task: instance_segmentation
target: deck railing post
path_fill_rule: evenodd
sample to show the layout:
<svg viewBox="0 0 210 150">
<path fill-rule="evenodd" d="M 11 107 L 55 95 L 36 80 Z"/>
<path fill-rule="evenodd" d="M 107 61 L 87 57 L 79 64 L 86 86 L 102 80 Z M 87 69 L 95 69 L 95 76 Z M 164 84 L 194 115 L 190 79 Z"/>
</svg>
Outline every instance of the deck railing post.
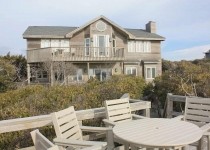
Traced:
<svg viewBox="0 0 210 150">
<path fill-rule="evenodd" d="M 166 107 L 166 118 L 172 118 L 173 106 L 173 102 L 170 98 L 170 96 L 173 94 L 169 93 L 167 95 L 166 102 L 167 106 Z"/>
<path fill-rule="evenodd" d="M 144 116 L 150 118 L 150 109 L 148 108 L 146 109 L 144 109 L 143 112 Z"/>
</svg>

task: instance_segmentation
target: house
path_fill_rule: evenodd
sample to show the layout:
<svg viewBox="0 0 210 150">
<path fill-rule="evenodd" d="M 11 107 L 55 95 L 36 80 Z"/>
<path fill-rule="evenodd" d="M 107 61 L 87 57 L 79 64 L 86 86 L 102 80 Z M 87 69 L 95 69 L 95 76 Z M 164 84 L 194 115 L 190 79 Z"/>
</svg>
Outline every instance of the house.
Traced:
<svg viewBox="0 0 210 150">
<path fill-rule="evenodd" d="M 123 28 L 107 18 L 103 16 L 100 16 L 79 27 L 44 26 L 29 26 L 23 34 L 23 38 L 26 39 L 27 45 L 27 62 L 28 82 L 51 83 L 60 82 L 66 84 L 70 82 L 84 82 L 91 78 L 95 77 L 102 81 L 108 78 L 112 75 L 123 74 L 138 76 L 143 76 L 148 81 L 152 81 L 156 76 L 161 75 L 161 42 L 166 39 L 156 33 L 156 23 L 151 21 L 147 23 L 145 29 L 135 29 Z"/>
<path fill-rule="evenodd" d="M 210 51 L 209 49 L 206 53 L 205 51 L 205 59 L 210 59 Z"/>
</svg>

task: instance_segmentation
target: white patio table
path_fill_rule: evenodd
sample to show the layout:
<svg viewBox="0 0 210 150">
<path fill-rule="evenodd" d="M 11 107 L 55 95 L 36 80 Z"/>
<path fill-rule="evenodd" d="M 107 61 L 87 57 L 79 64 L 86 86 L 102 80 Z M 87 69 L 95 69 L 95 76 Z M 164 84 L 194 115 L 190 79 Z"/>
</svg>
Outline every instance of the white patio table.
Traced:
<svg viewBox="0 0 210 150">
<path fill-rule="evenodd" d="M 132 148 L 135 149 L 135 147 L 156 148 L 170 148 L 174 149 L 176 147 L 183 147 L 189 144 L 193 143 L 197 141 L 202 137 L 202 133 L 201 129 L 197 126 L 191 123 L 183 121 L 181 121 L 173 119 L 153 118 L 149 118 L 147 119 L 141 119 L 123 123 L 115 125 L 113 129 L 113 132 L 116 137 L 132 145 L 136 146 Z"/>
</svg>

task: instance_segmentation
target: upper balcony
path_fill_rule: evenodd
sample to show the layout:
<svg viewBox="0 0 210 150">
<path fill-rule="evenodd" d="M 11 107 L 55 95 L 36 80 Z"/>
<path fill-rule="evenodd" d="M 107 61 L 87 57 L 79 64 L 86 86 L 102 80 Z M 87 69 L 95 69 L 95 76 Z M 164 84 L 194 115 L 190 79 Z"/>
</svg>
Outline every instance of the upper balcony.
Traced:
<svg viewBox="0 0 210 150">
<path fill-rule="evenodd" d="M 123 61 L 124 59 L 124 48 L 120 47 L 113 47 L 115 48 L 109 47 L 88 47 L 74 46 L 70 46 L 72 47 L 59 48 L 53 47 L 43 48 L 37 49 L 27 50 L 27 59 L 29 63 L 34 62 L 57 61 Z"/>
</svg>

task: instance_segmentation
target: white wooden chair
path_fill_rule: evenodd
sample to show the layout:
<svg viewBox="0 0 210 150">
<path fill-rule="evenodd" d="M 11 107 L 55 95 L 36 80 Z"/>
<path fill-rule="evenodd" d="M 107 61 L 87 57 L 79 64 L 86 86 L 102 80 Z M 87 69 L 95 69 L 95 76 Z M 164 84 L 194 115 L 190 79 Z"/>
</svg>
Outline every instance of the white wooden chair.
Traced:
<svg viewBox="0 0 210 150">
<path fill-rule="evenodd" d="M 106 111 L 106 119 L 103 120 L 106 126 L 112 127 L 119 123 L 125 122 L 128 121 L 132 121 L 134 119 L 143 119 L 147 117 L 145 117 L 133 114 L 131 114 L 131 110 L 129 101 L 129 97 L 126 97 L 124 98 L 112 100 L 106 100 L 104 103 Z M 129 149 L 129 143 L 127 143 L 123 141 L 119 140 L 119 139 L 114 137 L 114 140 L 115 142 L 123 144 L 126 150 Z"/>
<path fill-rule="evenodd" d="M 118 99 L 112 100 L 106 100 L 104 104 L 105 105 L 106 113 L 106 119 L 103 120 L 106 125 L 109 126 L 114 126 L 115 124 L 124 122 L 133 120 L 134 119 L 143 119 L 147 117 L 145 117 L 133 114 L 131 114 L 131 110 L 129 101 L 129 97 L 127 97 L 125 98 Z"/>
<path fill-rule="evenodd" d="M 59 150 L 59 147 L 56 145 L 55 145 L 50 141 L 43 135 L 40 133 L 38 129 L 33 131 L 32 130 L 31 134 L 33 141 L 35 147 L 34 150 Z M 99 145 L 95 146 L 94 144 L 94 146 L 82 148 L 81 150 L 101 150 L 102 148 L 103 147 Z M 64 145 L 66 145 L 65 143 Z M 68 146 L 68 143 L 67 144 Z"/>
<path fill-rule="evenodd" d="M 210 112 L 210 98 L 192 97 L 187 97 L 186 100 L 185 110 L 184 115 L 179 116 L 172 119 L 178 119 L 193 123 L 200 127 L 203 132 L 203 136 L 204 135 L 201 140 L 197 143 L 192 144 L 192 145 L 197 146 L 200 150 L 202 146 L 201 146 L 203 138 L 205 135 L 207 138 L 208 145 L 208 150 L 210 149 Z"/>
<path fill-rule="evenodd" d="M 62 145 L 66 143 L 66 146 L 69 146 L 71 143 L 71 147 L 74 148 L 78 148 L 90 146 L 100 146 L 103 148 L 101 149 L 106 149 L 107 145 L 107 143 L 106 142 L 90 141 L 83 141 L 82 130 L 90 132 L 106 132 L 109 137 L 108 139 L 107 137 L 108 143 L 110 140 L 110 143 L 108 149 L 112 149 L 113 148 L 113 144 L 112 130 L 111 128 L 91 127 L 79 126 L 79 125 L 74 108 L 73 106 L 72 106 L 68 108 L 51 114 L 52 116 L 53 123 L 55 130 L 57 138 L 54 139 L 55 144 L 58 145 L 62 144 Z"/>
<path fill-rule="evenodd" d="M 31 132 L 30 131 L 32 139 L 36 150 L 59 150 L 58 146 L 53 144 L 52 142 L 48 140 L 45 136 L 40 133 L 38 129 L 36 130 L 35 130 Z"/>
</svg>

